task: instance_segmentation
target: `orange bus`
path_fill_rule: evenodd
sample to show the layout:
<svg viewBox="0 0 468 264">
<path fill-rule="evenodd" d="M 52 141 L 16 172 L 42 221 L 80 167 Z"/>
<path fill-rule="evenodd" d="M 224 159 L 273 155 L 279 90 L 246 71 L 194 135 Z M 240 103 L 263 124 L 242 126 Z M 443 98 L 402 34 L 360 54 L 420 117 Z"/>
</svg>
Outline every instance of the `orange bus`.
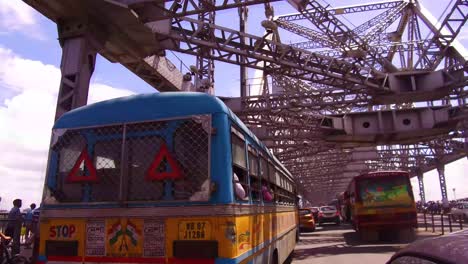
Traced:
<svg viewBox="0 0 468 264">
<path fill-rule="evenodd" d="M 417 218 L 415 202 L 408 172 L 400 171 L 381 171 L 362 174 L 353 178 L 344 194 L 345 208 L 344 217 L 350 221 L 353 227 L 360 235 L 364 240 L 377 240 L 381 231 L 398 232 L 400 236 L 412 236 L 417 225 Z"/>
</svg>

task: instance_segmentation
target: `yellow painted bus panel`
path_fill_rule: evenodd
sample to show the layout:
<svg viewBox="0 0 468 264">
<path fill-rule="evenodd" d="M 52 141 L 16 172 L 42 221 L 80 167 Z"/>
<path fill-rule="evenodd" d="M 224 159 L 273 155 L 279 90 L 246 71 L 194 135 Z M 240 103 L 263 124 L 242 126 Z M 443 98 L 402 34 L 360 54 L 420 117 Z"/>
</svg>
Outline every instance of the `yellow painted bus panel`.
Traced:
<svg viewBox="0 0 468 264">
<path fill-rule="evenodd" d="M 106 219 L 106 240 L 105 238 L 106 255 L 110 257 L 141 257 L 143 254 L 143 219 L 129 218 L 115 218 L 111 219 Z"/>
<path fill-rule="evenodd" d="M 239 216 L 213 217 L 209 216 L 199 217 L 169 218 L 165 220 L 165 255 L 173 258 L 173 240 L 218 240 L 218 256 L 222 258 L 235 258 L 263 243 L 268 246 L 272 239 L 296 226 L 297 222 L 297 215 L 295 211 L 288 212 L 257 214 Z M 105 244 L 105 255 L 109 257 L 140 257 L 144 255 L 144 230 L 147 219 L 141 218 L 115 218 L 93 220 L 101 223 L 101 231 L 104 227 L 105 234 L 101 233 Z M 45 256 L 45 240 L 78 241 L 78 256 L 84 256 L 85 248 L 87 219 L 50 219 L 42 220 L 40 230 L 41 234 L 40 249 L 40 254 Z"/>
<path fill-rule="evenodd" d="M 84 220 L 76 219 L 52 219 L 48 220 L 42 220 L 40 224 L 40 254 L 45 255 L 45 240 L 54 241 L 78 241 L 78 253 L 81 257 L 84 252 L 84 246 L 85 229 Z"/>
</svg>

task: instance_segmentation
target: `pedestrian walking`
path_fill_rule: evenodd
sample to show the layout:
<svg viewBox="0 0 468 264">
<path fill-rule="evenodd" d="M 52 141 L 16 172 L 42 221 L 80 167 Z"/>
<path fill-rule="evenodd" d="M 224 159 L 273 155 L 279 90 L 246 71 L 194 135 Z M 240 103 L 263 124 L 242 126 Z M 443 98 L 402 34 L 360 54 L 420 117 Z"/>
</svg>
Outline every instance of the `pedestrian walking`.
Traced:
<svg viewBox="0 0 468 264">
<path fill-rule="evenodd" d="M 33 227 L 33 215 L 35 211 L 36 207 L 36 204 L 34 203 L 33 202 L 30 206 L 30 207 L 26 214 L 25 219 L 25 228 L 26 226 L 25 236 L 26 248 L 31 248 L 31 236 L 33 236 L 35 231 L 35 230 Z"/>
<path fill-rule="evenodd" d="M 15 255 L 20 253 L 20 243 L 21 229 L 23 222 L 23 217 L 21 213 L 20 209 L 22 205 L 22 200 L 20 199 L 15 199 L 13 202 L 13 207 L 10 211 L 8 215 L 8 220 L 7 227 L 5 233 L 5 235 L 9 236 L 13 238 L 12 245 L 12 255 Z"/>
</svg>

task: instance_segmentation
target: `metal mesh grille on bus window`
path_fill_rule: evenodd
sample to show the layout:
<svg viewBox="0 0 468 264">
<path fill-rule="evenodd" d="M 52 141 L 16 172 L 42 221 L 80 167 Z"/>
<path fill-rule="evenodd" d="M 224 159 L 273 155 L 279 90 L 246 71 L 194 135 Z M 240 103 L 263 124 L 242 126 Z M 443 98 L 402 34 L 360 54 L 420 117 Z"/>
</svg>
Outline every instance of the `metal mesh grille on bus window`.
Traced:
<svg viewBox="0 0 468 264">
<path fill-rule="evenodd" d="M 168 124 L 156 122 L 128 125 L 127 130 L 128 162 L 128 200 L 133 201 L 175 200 L 186 200 L 193 196 L 196 192 L 200 192 L 204 183 L 208 178 L 209 131 L 206 131 L 207 124 L 201 121 L 192 119 L 172 120 Z M 153 134 L 149 131 L 158 131 Z"/>
<path fill-rule="evenodd" d="M 157 152 L 161 147 L 163 141 L 165 140 L 158 135 L 150 135 L 135 137 L 131 136 L 135 129 L 141 129 L 145 124 L 136 124 L 127 127 L 128 136 L 126 140 L 127 146 L 128 172 L 128 176 L 126 181 L 128 193 L 127 194 L 127 199 L 133 201 L 143 201 L 160 200 L 163 198 L 164 190 L 164 181 L 150 181 L 146 180 L 146 174 Z M 154 128 L 154 124 L 146 124 L 147 125 Z"/>
<path fill-rule="evenodd" d="M 210 131 L 207 132 L 202 121 L 187 120 L 182 122 L 175 132 L 174 135 L 174 149 L 175 155 L 181 167 L 183 177 L 179 180 L 175 181 L 174 196 L 175 200 L 188 199 L 197 192 L 202 191 L 202 188 L 208 188 L 207 184 L 203 185 L 208 178 L 209 172 L 209 156 L 207 155 L 209 152 L 209 135 Z"/>
<path fill-rule="evenodd" d="M 102 127 L 68 130 L 59 137 L 53 148 L 58 158 L 57 170 L 50 175 L 56 182 L 55 186 L 50 186 L 52 181 L 48 180 L 53 196 L 60 202 L 96 202 L 125 200 L 134 201 L 189 200 L 193 201 L 208 200 L 209 196 L 209 148 L 211 129 L 211 122 L 210 115 L 165 121 L 159 121 Z M 83 152 L 87 157 L 83 159 Z"/>
<path fill-rule="evenodd" d="M 94 148 L 93 158 L 98 179 L 98 182 L 92 184 L 89 201 L 91 202 L 110 201 L 115 201 L 119 199 L 121 171 L 122 145 L 122 136 L 123 130 L 122 126 L 113 126 L 111 127 L 106 127 L 94 129 L 93 132 L 96 137 L 96 141 Z"/>
<path fill-rule="evenodd" d="M 52 148 L 58 152 L 58 171 L 56 177 L 58 183 L 54 192 L 55 198 L 62 202 L 83 202 L 114 201 L 118 200 L 120 179 L 120 165 L 122 142 L 122 126 L 114 126 L 89 129 L 67 130 Z M 95 170 L 95 180 L 91 181 L 86 181 L 86 177 L 92 178 L 93 174 L 92 170 Z M 95 142 L 95 144 L 89 144 L 89 142 Z M 83 157 L 86 152 L 87 158 Z"/>
<path fill-rule="evenodd" d="M 52 148 L 58 152 L 58 166 L 56 175 L 49 175 L 57 181 L 56 188 L 52 190 L 53 194 L 58 201 L 65 202 L 80 202 L 82 199 L 82 187 L 75 184 L 67 182 L 68 176 L 78 159 L 81 153 L 86 147 L 86 140 L 80 133 L 80 131 L 74 130 L 76 131 L 69 130 L 62 135 L 59 140 Z"/>
</svg>

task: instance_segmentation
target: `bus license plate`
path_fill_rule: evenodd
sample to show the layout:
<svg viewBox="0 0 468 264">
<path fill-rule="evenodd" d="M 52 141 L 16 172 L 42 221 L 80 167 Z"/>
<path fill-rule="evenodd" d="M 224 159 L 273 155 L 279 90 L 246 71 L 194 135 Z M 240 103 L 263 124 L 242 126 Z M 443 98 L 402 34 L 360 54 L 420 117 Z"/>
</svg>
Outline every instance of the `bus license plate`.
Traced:
<svg viewBox="0 0 468 264">
<path fill-rule="evenodd" d="M 211 226 L 210 222 L 206 221 L 182 221 L 180 222 L 179 223 L 179 239 L 182 240 L 207 240 L 211 239 Z"/>
</svg>

